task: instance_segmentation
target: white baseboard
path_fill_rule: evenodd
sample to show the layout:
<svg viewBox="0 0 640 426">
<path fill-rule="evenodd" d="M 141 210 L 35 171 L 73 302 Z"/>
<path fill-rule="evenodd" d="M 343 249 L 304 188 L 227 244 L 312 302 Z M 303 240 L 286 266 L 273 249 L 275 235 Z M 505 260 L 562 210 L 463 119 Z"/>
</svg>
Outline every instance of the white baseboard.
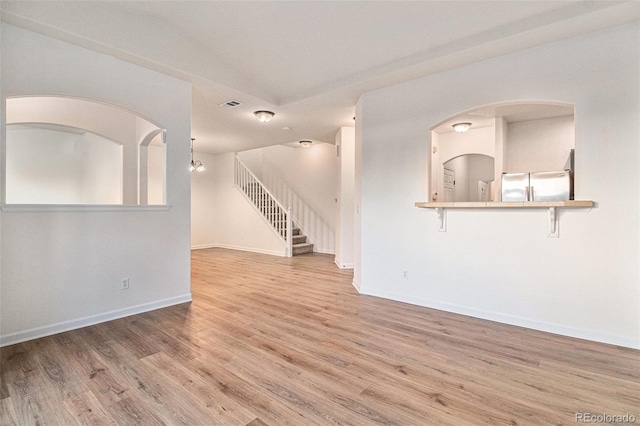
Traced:
<svg viewBox="0 0 640 426">
<path fill-rule="evenodd" d="M 283 251 L 276 251 L 259 249 L 255 248 L 238 246 L 222 244 L 218 244 L 212 247 L 222 248 L 241 251 L 251 252 L 263 254 L 273 255 L 281 257 L 285 257 L 286 254 L 283 248 Z"/>
<path fill-rule="evenodd" d="M 360 283 L 356 281 L 355 277 L 352 281 L 352 282 L 353 287 L 358 291 L 356 292 L 363 294 L 360 289 Z"/>
<path fill-rule="evenodd" d="M 314 246 L 314 252 L 315 252 L 323 254 L 335 255 L 335 251 L 334 250 L 326 249 L 319 249 Z"/>
<path fill-rule="evenodd" d="M 191 246 L 191 250 L 197 250 L 204 249 L 215 248 L 219 246 L 215 244 L 202 244 L 204 245 L 199 245 Z"/>
<path fill-rule="evenodd" d="M 355 264 L 351 263 L 340 264 L 337 259 L 334 259 L 334 263 L 341 269 L 354 269 L 354 265 Z"/>
<path fill-rule="evenodd" d="M 192 301 L 192 295 L 190 293 L 183 295 L 138 305 L 77 319 L 17 332 L 2 336 L 0 336 L 0 347 L 6 346 L 23 342 L 80 328 L 137 314 Z"/>
<path fill-rule="evenodd" d="M 196 250 L 214 248 L 222 248 L 234 250 L 251 252 L 263 254 L 273 255 L 282 257 L 286 256 L 284 252 L 273 251 L 253 248 L 221 244 L 206 244 L 202 245 L 191 246 L 191 250 Z M 315 248 L 314 252 L 324 254 L 335 255 L 335 251 L 331 250 L 319 249 Z M 351 266 L 346 266 L 340 268 L 344 269 L 348 269 L 353 268 L 352 264 Z"/>
<path fill-rule="evenodd" d="M 445 303 L 429 299 L 399 294 L 368 288 L 364 292 L 360 292 L 360 285 L 354 281 L 353 284 L 360 293 L 364 294 L 407 303 L 425 307 L 444 311 L 502 323 L 570 337 L 631 348 L 636 349 L 640 349 L 640 339 L 631 338 L 604 333 L 596 331 L 565 326 L 560 324 L 549 323 L 511 315 L 481 310 L 459 305 Z"/>
</svg>

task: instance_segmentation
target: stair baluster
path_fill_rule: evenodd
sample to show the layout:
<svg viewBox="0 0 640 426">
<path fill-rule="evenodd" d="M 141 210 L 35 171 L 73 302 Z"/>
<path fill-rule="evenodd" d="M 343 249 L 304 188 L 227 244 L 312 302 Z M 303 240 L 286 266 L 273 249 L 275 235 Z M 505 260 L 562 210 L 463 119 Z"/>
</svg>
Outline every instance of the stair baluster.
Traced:
<svg viewBox="0 0 640 426">
<path fill-rule="evenodd" d="M 254 174 L 242 163 L 236 155 L 234 165 L 234 185 L 245 197 L 252 205 L 261 216 L 271 227 L 286 246 L 286 256 L 290 258 L 293 254 L 293 248 L 292 231 L 293 227 L 291 215 L 291 208 L 285 209 Z"/>
</svg>

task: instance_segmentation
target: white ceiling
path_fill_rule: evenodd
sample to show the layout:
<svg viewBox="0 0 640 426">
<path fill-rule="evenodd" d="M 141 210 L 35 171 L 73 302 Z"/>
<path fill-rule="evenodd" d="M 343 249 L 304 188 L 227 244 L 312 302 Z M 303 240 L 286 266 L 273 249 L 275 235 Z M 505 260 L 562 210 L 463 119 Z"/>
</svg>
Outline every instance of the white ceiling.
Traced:
<svg viewBox="0 0 640 426">
<path fill-rule="evenodd" d="M 557 103 L 526 101 L 528 102 L 505 103 L 483 106 L 483 107 L 462 113 L 453 118 L 449 119 L 432 129 L 434 132 L 442 134 L 454 132 L 453 124 L 463 122 L 470 122 L 473 128 L 491 127 L 495 126 L 495 118 L 500 117 L 504 118 L 507 123 L 511 123 L 544 119 L 565 116 L 574 115 L 574 106 Z"/>
<path fill-rule="evenodd" d="M 0 1 L 3 21 L 48 35 L 190 81 L 193 85 L 192 132 L 198 152 L 220 153 L 293 142 L 303 139 L 332 143 L 338 127 L 352 125 L 356 101 L 362 93 L 512 52 L 639 19 L 640 2 L 580 1 L 557 1 L 237 1 L 124 1 L 36 2 Z M 268 124 L 258 122 L 252 113 L 260 109 L 275 111 L 275 118 Z M 222 108 L 218 104 L 233 99 L 243 104 L 233 109 Z"/>
</svg>

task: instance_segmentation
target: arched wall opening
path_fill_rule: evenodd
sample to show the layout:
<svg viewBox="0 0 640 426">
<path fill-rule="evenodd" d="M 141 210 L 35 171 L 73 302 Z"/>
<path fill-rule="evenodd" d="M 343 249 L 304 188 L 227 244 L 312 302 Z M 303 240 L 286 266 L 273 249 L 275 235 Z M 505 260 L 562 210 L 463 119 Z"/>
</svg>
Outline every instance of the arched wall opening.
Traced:
<svg viewBox="0 0 640 426">
<path fill-rule="evenodd" d="M 444 162 L 443 165 L 445 172 L 444 174 L 449 182 L 445 182 L 443 195 L 446 201 L 479 202 L 485 202 L 489 201 L 491 184 L 494 180 L 495 161 L 494 157 L 482 154 L 469 153 L 457 156 Z"/>
<path fill-rule="evenodd" d="M 129 111 L 103 103 L 68 97 L 31 96 L 6 99 L 6 120 L 7 128 L 5 164 L 6 170 L 5 204 L 103 204 L 128 205 L 165 204 L 166 172 L 166 155 L 164 130 L 155 124 Z"/>
<path fill-rule="evenodd" d="M 431 127 L 430 172 L 429 190 L 432 201 L 479 201 L 477 190 L 486 182 L 488 192 L 486 201 L 502 202 L 502 191 L 501 182 L 503 173 L 526 173 L 548 171 L 569 170 L 572 178 L 575 167 L 573 159 L 575 150 L 575 117 L 573 105 L 554 101 L 511 101 L 502 103 L 487 105 L 457 114 Z M 470 160 L 475 154 L 494 158 L 494 167 L 492 179 L 477 179 L 473 190 L 455 190 L 452 178 L 451 167 L 445 168 L 445 163 L 455 158 L 460 158 L 459 164 L 466 155 Z M 471 123 L 466 132 L 457 132 L 452 125 L 458 123 Z M 470 188 L 469 183 L 465 180 L 465 187 Z"/>
</svg>

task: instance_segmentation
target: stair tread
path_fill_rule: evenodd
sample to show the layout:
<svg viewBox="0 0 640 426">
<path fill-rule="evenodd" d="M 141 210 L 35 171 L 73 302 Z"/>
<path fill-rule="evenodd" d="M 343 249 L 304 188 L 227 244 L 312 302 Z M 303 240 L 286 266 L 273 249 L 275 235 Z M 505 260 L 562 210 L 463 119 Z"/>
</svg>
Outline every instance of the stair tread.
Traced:
<svg viewBox="0 0 640 426">
<path fill-rule="evenodd" d="M 313 249 L 314 245 L 315 244 L 306 242 L 304 243 L 292 244 L 292 255 L 296 256 L 297 255 L 305 254 L 309 253 L 313 253 Z"/>
</svg>

